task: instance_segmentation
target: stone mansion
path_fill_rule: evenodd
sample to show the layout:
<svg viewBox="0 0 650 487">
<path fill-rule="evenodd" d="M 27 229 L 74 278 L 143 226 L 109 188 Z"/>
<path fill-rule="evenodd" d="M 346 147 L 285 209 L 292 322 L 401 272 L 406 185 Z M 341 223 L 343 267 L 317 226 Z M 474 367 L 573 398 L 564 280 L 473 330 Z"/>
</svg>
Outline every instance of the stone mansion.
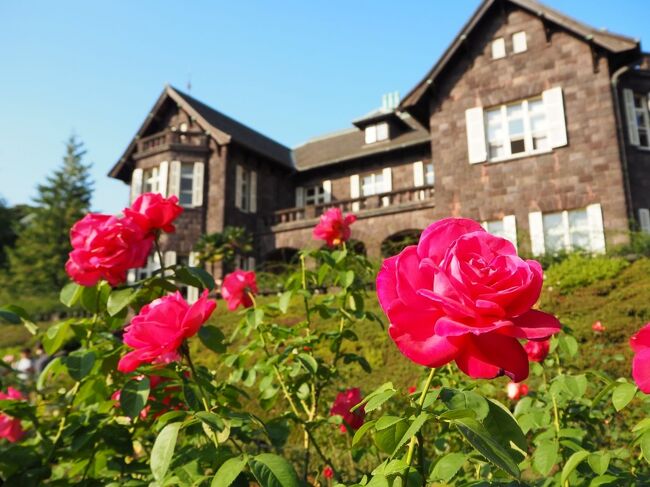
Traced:
<svg viewBox="0 0 650 487">
<path fill-rule="evenodd" d="M 177 222 L 177 231 L 163 242 L 166 264 L 192 262 L 194 245 L 202 234 L 219 232 L 226 226 L 244 226 L 254 235 L 255 255 L 237 262 L 240 267 L 253 268 L 267 261 L 284 259 L 300 247 L 321 245 L 312 239 L 312 229 L 323 210 L 335 206 L 358 215 L 352 235 L 371 257 L 380 257 L 385 242 L 417 233 L 436 219 L 460 215 L 481 221 L 487 230 L 513 241 L 523 253 L 535 255 L 579 248 L 599 253 L 628 239 L 630 230 L 650 231 L 650 56 L 642 51 L 639 40 L 590 27 L 532 0 L 484 0 L 438 61 L 400 102 L 395 94 L 384 95 L 382 107 L 352 121 L 350 128 L 315 138 L 291 149 L 172 87 L 167 85 L 110 175 L 131 185 L 131 198 L 148 191 L 178 196 L 185 210 Z"/>
</svg>

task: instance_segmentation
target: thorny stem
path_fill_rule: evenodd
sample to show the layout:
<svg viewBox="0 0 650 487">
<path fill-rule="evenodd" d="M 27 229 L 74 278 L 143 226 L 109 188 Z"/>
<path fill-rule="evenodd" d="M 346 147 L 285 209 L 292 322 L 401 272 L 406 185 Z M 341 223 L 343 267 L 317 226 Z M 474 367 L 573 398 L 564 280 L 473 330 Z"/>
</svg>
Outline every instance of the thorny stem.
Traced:
<svg viewBox="0 0 650 487">
<path fill-rule="evenodd" d="M 434 377 L 436 370 L 435 368 L 431 368 L 417 404 L 416 415 L 419 415 L 423 407 L 424 402 L 428 391 L 431 386 L 432 381 Z M 416 443 L 416 434 L 411 439 L 409 445 L 406 460 L 407 465 L 410 466 L 412 461 L 414 451 Z"/>
</svg>

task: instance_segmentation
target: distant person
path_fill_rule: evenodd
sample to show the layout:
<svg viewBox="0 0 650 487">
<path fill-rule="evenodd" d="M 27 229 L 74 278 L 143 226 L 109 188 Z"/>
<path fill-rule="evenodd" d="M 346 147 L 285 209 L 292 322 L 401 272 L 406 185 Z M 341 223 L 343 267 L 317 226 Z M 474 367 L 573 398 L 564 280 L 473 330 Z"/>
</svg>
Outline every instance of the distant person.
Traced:
<svg viewBox="0 0 650 487">
<path fill-rule="evenodd" d="M 43 347 L 42 343 L 38 343 L 36 348 L 34 361 L 33 362 L 34 373 L 38 376 L 40 375 L 47 365 L 52 359 L 45 351 L 44 347 Z"/>
<path fill-rule="evenodd" d="M 34 372 L 34 363 L 31 356 L 31 351 L 28 347 L 21 350 L 19 360 L 13 364 L 13 369 L 17 371 L 17 376 L 20 380 L 25 381 L 30 380 Z"/>
</svg>

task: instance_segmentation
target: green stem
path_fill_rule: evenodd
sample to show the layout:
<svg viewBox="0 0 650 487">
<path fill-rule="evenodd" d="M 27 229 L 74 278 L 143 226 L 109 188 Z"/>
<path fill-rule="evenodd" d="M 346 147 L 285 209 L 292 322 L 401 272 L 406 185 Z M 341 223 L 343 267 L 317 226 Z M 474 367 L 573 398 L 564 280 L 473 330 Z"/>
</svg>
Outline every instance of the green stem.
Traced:
<svg viewBox="0 0 650 487">
<path fill-rule="evenodd" d="M 416 415 L 419 415 L 423 407 L 424 402 L 428 391 L 430 387 L 435 374 L 436 370 L 435 368 L 431 368 L 417 404 Z M 409 445 L 406 460 L 407 465 L 410 466 L 411 464 L 416 443 L 416 434 L 411 439 Z"/>
<path fill-rule="evenodd" d="M 164 279 L 165 273 L 165 267 L 163 255 L 159 244 L 159 237 L 157 234 L 156 237 L 154 241 L 156 253 L 157 253 L 160 265 L 161 273 L 161 277 L 163 277 Z"/>
<path fill-rule="evenodd" d="M 195 382 L 197 385 L 201 396 L 201 400 L 203 405 L 206 412 L 210 413 L 211 411 L 207 399 L 205 392 L 201 384 L 192 360 L 190 355 L 189 348 L 185 342 L 181 348 L 181 352 L 185 357 Z M 211 439 L 215 445 L 215 449 L 219 447 L 219 443 L 215 432 L 212 431 Z"/>
</svg>

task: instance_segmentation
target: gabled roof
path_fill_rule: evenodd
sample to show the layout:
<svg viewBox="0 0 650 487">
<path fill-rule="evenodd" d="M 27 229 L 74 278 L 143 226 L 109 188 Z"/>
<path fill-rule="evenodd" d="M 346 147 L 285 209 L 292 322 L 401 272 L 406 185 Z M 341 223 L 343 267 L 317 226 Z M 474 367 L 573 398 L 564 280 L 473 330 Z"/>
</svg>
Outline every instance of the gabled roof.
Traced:
<svg viewBox="0 0 650 487">
<path fill-rule="evenodd" d="M 492 7 L 497 6 L 502 2 L 507 2 L 527 11 L 559 26 L 579 36 L 601 48 L 615 54 L 635 50 L 640 50 L 640 42 L 629 37 L 611 33 L 591 27 L 534 0 L 484 0 L 461 30 L 452 43 L 443 54 L 439 60 L 427 74 L 403 99 L 398 108 L 407 111 L 423 124 L 428 125 L 427 118 L 420 103 L 431 87 L 435 85 L 436 80 L 454 57 L 466 39 Z"/>
<path fill-rule="evenodd" d="M 163 105 L 167 100 L 171 99 L 196 119 L 200 126 L 220 144 L 226 144 L 234 142 L 272 160 L 290 169 L 294 168 L 290 149 L 283 145 L 245 125 L 208 106 L 185 93 L 167 84 L 154 106 L 120 159 L 110 171 L 109 176 L 119 178 L 124 167 L 131 157 L 137 145 L 137 139 L 143 136 L 154 119 L 154 115 Z"/>
<path fill-rule="evenodd" d="M 292 149 L 297 170 L 301 171 L 352 160 L 421 144 L 430 144 L 430 134 L 418 124 L 408 115 L 401 115 L 400 120 L 409 129 L 387 140 L 366 145 L 364 131 L 354 128 L 344 130 L 312 139 Z"/>
</svg>

